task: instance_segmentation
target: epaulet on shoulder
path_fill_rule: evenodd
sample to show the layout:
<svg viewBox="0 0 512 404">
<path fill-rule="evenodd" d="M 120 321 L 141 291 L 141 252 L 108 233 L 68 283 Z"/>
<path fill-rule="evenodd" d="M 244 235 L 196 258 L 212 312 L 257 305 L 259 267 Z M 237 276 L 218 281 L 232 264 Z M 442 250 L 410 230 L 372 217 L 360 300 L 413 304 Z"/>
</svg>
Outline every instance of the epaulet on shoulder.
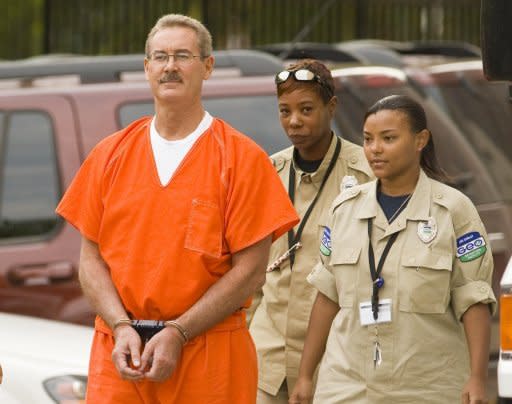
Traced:
<svg viewBox="0 0 512 404">
<path fill-rule="evenodd" d="M 457 210 L 468 205 L 473 206 L 469 198 L 457 189 L 450 186 L 434 180 L 432 183 L 432 195 L 434 203 L 445 207 L 451 211 Z"/>
<path fill-rule="evenodd" d="M 344 139 L 342 139 L 342 149 L 344 150 L 344 154 L 347 161 L 348 166 L 357 171 L 359 171 L 365 174 L 371 178 L 373 174 L 369 166 L 367 161 L 362 147 Z"/>
<path fill-rule="evenodd" d="M 433 181 L 432 184 L 432 197 L 435 204 L 442 206 L 447 209 L 452 217 L 455 226 L 457 227 L 462 225 L 473 218 L 474 216 L 478 216 L 475 206 L 468 197 L 458 190 L 441 182 Z"/>
<path fill-rule="evenodd" d="M 290 147 L 274 154 L 270 157 L 271 161 L 277 172 L 280 172 L 285 166 L 287 161 L 292 159 L 293 154 L 293 147 Z"/>
<path fill-rule="evenodd" d="M 332 208 L 333 210 L 347 201 L 354 198 L 361 193 L 362 188 L 359 186 L 355 186 L 353 187 L 345 190 L 340 193 L 335 199 L 332 204 Z"/>
</svg>

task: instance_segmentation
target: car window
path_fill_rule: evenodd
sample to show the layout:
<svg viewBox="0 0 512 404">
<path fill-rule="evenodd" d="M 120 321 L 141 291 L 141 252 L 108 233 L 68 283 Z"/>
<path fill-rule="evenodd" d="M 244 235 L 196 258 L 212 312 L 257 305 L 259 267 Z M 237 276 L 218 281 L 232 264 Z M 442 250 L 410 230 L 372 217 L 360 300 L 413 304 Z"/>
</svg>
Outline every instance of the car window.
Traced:
<svg viewBox="0 0 512 404">
<path fill-rule="evenodd" d="M 247 135 L 257 142 L 268 154 L 272 154 L 289 146 L 290 144 L 280 125 L 278 117 L 276 96 L 271 96 L 250 96 L 214 97 L 205 98 L 203 101 L 205 108 L 211 115 L 223 119 L 238 130 Z M 134 120 L 143 116 L 154 114 L 153 102 L 125 104 L 119 109 L 119 120 L 122 128 Z"/>
<path fill-rule="evenodd" d="M 402 94 L 407 95 L 420 102 L 426 111 L 428 123 L 435 140 L 436 153 L 441 165 L 453 179 L 456 186 L 477 204 L 493 201 L 499 198 L 495 185 L 487 171 L 483 169 L 483 165 L 476 153 L 472 150 L 471 146 L 452 122 L 433 102 L 428 102 L 419 95 L 416 90 L 405 83 L 389 86 L 376 86 L 366 85 L 361 81 L 350 80 L 343 83 L 337 94 L 339 101 L 336 119 L 338 124 L 342 129 L 342 134 L 346 139 L 362 145 L 362 128 L 364 115 L 367 109 L 375 102 L 382 97 L 393 94 Z"/>
<path fill-rule="evenodd" d="M 33 111 L 21 111 L 17 112 L 2 113 L 0 132 L 0 146 L 1 150 L 0 161 L 0 242 L 9 241 L 21 237 L 46 235 L 57 225 L 57 217 L 54 211 L 60 195 L 60 190 L 56 159 L 53 129 L 50 117 L 45 113 Z"/>
<path fill-rule="evenodd" d="M 272 96 L 250 96 L 212 97 L 203 99 L 203 103 L 205 108 L 212 116 L 221 118 L 240 131 L 255 140 L 268 154 L 272 154 L 289 146 L 290 144 L 281 127 L 278 119 L 277 110 L 277 102 L 276 98 L 273 94 Z M 119 111 L 119 120 L 122 128 L 134 120 L 146 115 L 150 115 L 154 114 L 154 107 L 152 102 L 126 104 L 122 106 Z"/>
<path fill-rule="evenodd" d="M 272 154 L 285 148 L 291 145 L 279 122 L 277 100 L 276 95 L 264 96 L 209 98 L 204 100 L 205 108 L 214 116 L 222 118 L 235 128 L 249 136 L 259 144 L 268 154 Z"/>
<path fill-rule="evenodd" d="M 130 103 L 121 105 L 118 112 L 119 129 L 128 126 L 132 122 L 144 116 L 149 116 L 154 115 L 154 106 L 153 102 L 138 102 L 134 103 Z"/>
</svg>

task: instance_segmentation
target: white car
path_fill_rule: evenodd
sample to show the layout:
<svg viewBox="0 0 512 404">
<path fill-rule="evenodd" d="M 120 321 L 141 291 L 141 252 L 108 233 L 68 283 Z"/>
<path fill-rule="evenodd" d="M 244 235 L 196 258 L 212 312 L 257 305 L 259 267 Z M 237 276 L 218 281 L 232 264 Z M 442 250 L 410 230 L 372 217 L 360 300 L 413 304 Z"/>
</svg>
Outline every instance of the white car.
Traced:
<svg viewBox="0 0 512 404">
<path fill-rule="evenodd" d="M 84 403 L 87 378 L 89 356 L 93 333 L 93 328 L 51 320 L 46 320 L 25 316 L 0 313 L 0 362 L 3 372 L 3 379 L 0 385 L 0 404 L 25 404 L 29 403 L 44 404 L 51 404 L 60 403 L 73 404 Z"/>
<path fill-rule="evenodd" d="M 500 283 L 501 290 L 500 301 L 500 353 L 498 365 L 498 392 L 500 404 L 512 403 L 512 256 L 509 261 Z"/>
</svg>

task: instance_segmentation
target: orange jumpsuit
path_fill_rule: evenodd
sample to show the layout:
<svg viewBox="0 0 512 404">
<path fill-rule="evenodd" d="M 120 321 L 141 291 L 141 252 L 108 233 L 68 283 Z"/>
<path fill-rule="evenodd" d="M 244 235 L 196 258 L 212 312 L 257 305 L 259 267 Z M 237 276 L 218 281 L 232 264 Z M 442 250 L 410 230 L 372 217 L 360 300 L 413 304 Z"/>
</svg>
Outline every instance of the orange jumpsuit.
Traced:
<svg viewBox="0 0 512 404">
<path fill-rule="evenodd" d="M 83 236 L 97 243 L 101 254 L 109 268 L 113 282 L 129 315 L 134 318 L 164 320 L 176 318 L 188 309 L 224 274 L 231 269 L 231 255 L 272 234 L 273 241 L 298 222 L 298 218 L 279 179 L 266 154 L 252 141 L 219 119 L 215 119 L 190 150 L 166 186 L 160 184 L 149 138 L 150 118 L 143 118 L 99 143 L 84 163 L 57 208 L 57 212 L 78 229 Z M 220 403 L 254 403 L 256 395 L 257 369 L 255 350 L 246 326 L 244 311 L 239 311 L 185 345 L 180 363 L 170 379 L 162 383 L 144 381 L 135 383 L 120 379 L 111 360 L 113 339 L 111 329 L 98 316 L 91 355 L 87 395 L 88 403 Z"/>
</svg>

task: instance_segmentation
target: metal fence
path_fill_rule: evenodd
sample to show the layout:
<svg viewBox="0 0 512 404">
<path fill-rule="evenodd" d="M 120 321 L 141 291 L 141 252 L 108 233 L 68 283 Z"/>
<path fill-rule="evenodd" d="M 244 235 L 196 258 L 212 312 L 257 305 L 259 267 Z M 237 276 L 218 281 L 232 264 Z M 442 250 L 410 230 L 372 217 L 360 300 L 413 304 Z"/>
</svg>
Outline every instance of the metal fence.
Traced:
<svg viewBox="0 0 512 404">
<path fill-rule="evenodd" d="M 397 40 L 441 39 L 466 41 L 479 46 L 479 26 L 480 0 L 209 0 L 0 0 L 0 14 L 6 16 L 0 24 L 0 58 L 13 59 L 48 53 L 105 54 L 142 52 L 146 35 L 159 16 L 171 12 L 189 14 L 203 21 L 213 33 L 215 49 L 248 47 L 271 43 L 291 41 L 298 36 L 304 41 L 333 42 L 364 38 L 373 38 Z"/>
</svg>

